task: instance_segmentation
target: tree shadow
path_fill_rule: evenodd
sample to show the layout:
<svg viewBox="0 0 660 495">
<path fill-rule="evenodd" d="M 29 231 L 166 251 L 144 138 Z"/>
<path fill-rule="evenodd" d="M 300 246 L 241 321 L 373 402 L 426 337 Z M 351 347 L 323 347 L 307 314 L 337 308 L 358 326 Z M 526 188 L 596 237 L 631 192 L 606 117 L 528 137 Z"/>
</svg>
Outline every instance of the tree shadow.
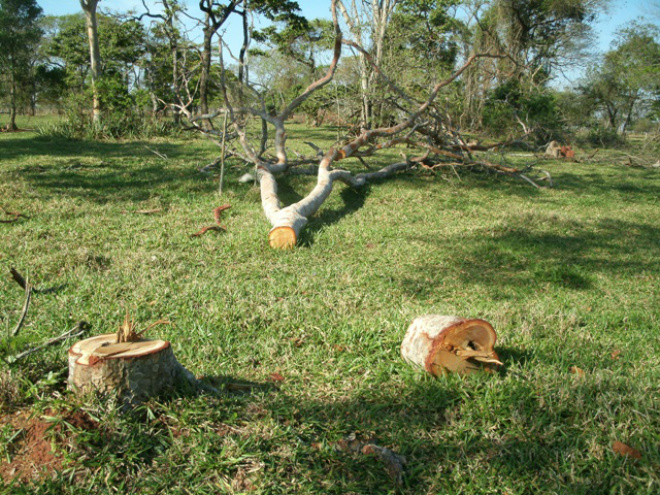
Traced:
<svg viewBox="0 0 660 495">
<path fill-rule="evenodd" d="M 537 231 L 531 226 L 500 227 L 494 233 L 492 228 L 474 231 L 467 237 L 462 233 L 440 239 L 429 236 L 416 236 L 414 240 L 434 250 L 445 252 L 444 266 L 441 270 L 432 262 L 416 264 L 404 272 L 394 275 L 406 292 L 427 297 L 434 293 L 448 275 L 454 275 L 466 283 L 483 285 L 495 293 L 507 286 L 523 290 L 549 285 L 559 288 L 580 291 L 592 288 L 595 282 L 595 274 L 600 272 L 618 275 L 626 271 L 635 272 L 651 271 L 655 269 L 658 234 L 655 226 L 629 221 L 604 219 L 589 227 L 573 222 L 559 222 L 553 218 L 553 228 L 569 234 Z M 446 245 L 454 246 L 451 252 L 442 251 Z M 630 256 L 631 251 L 637 253 L 635 257 Z"/>
<path fill-rule="evenodd" d="M 325 228 L 337 223 L 344 218 L 356 212 L 362 208 L 371 192 L 371 186 L 367 185 L 361 188 L 355 189 L 348 187 L 344 187 L 339 195 L 344 205 L 337 209 L 323 208 L 315 215 L 310 218 L 309 222 L 300 237 L 299 246 L 310 247 L 314 244 L 315 236 Z"/>
</svg>

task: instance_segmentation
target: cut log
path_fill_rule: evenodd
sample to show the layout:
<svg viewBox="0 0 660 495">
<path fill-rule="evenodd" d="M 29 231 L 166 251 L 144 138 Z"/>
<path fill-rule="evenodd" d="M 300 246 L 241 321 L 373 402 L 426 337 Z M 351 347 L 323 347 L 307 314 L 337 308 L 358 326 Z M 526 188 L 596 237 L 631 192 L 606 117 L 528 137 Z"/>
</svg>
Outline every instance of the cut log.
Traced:
<svg viewBox="0 0 660 495">
<path fill-rule="evenodd" d="M 544 155 L 545 157 L 550 158 L 558 159 L 562 157 L 561 146 L 558 142 L 553 140 L 547 146 Z"/>
<path fill-rule="evenodd" d="M 466 319 L 454 316 L 434 315 L 426 315 L 417 318 L 413 321 L 406 334 L 401 346 L 401 353 L 403 358 L 410 363 L 422 367 L 428 372 L 435 376 L 448 372 L 456 372 L 462 374 L 470 373 L 484 368 L 492 370 L 495 366 L 502 364 L 493 348 L 496 341 L 496 334 L 493 328 L 488 322 L 478 319 Z"/>
<path fill-rule="evenodd" d="M 117 395 L 123 402 L 135 405 L 150 398 L 172 392 L 177 389 L 196 390 L 203 387 L 190 372 L 183 367 L 175 358 L 169 342 L 161 340 L 148 340 L 144 339 L 118 343 L 117 333 L 113 333 L 89 338 L 78 342 L 68 350 L 69 368 L 69 389 L 83 393 L 97 391 L 103 394 Z"/>
</svg>

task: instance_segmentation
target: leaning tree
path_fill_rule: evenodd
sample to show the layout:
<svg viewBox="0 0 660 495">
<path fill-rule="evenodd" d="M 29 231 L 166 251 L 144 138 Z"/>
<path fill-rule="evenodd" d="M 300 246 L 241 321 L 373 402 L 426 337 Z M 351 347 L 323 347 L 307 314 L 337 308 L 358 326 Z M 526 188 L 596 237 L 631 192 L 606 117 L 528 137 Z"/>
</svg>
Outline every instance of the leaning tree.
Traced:
<svg viewBox="0 0 660 495">
<path fill-rule="evenodd" d="M 176 105 L 192 127 L 218 142 L 232 137 L 233 155 L 253 166 L 260 187 L 263 210 L 272 227 L 268 236 L 270 246 L 277 249 L 290 249 L 295 246 L 304 227 L 331 193 L 335 182 L 340 181 L 354 188 L 417 167 L 433 169 L 440 167 L 479 167 L 495 172 L 519 177 L 538 187 L 522 170 L 496 163 L 475 155 L 474 151 L 483 151 L 515 142 L 499 143 L 488 147 L 468 144 L 453 125 L 444 105 L 437 103 L 442 90 L 453 83 L 478 59 L 486 57 L 502 57 L 497 53 L 473 53 L 450 75 L 431 86 L 423 99 L 409 95 L 381 70 L 371 53 L 357 42 L 343 37 L 338 18 L 336 0 L 332 0 L 331 9 L 334 27 L 332 57 L 325 73 L 276 111 L 267 107 L 264 93 L 245 80 L 240 94 L 247 92 L 253 96 L 251 100 L 236 97 L 231 87 L 223 59 L 222 40 L 219 52 L 221 74 L 219 84 L 224 102 L 223 108 L 204 114 L 194 114 L 193 95 L 188 100 Z M 392 103 L 401 120 L 386 126 L 368 129 L 362 128 L 327 150 L 323 150 L 314 143 L 307 143 L 315 152 L 314 158 L 299 156 L 293 159 L 287 145 L 287 122 L 306 100 L 329 84 L 335 76 L 343 51 L 347 47 L 361 54 L 388 89 Z M 311 192 L 298 202 L 284 206 L 280 201 L 277 184 L 280 177 L 295 174 L 316 175 L 317 181 Z M 401 160 L 386 165 L 378 170 L 368 169 L 356 173 L 340 165 L 352 159 L 366 166 L 362 158 L 376 155 L 379 151 L 396 147 L 401 151 L 412 151 L 413 156 L 404 155 Z M 265 146 L 266 134 L 255 140 L 247 129 L 251 118 L 258 118 L 274 130 L 274 156 L 270 159 Z M 217 126 L 212 130 L 201 123 L 221 116 L 227 120 L 229 127 Z"/>
</svg>

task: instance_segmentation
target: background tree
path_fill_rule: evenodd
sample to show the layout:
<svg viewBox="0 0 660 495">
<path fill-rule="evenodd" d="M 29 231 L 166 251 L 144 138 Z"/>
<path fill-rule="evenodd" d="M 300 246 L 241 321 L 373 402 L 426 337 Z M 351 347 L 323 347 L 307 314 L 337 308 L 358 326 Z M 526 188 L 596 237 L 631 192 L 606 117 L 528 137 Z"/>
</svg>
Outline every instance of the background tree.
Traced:
<svg viewBox="0 0 660 495">
<path fill-rule="evenodd" d="M 34 0 L 0 0 L 0 71 L 9 94 L 10 106 L 10 118 L 7 128 L 11 130 L 16 130 L 16 117 L 19 94 L 19 89 L 26 86 L 32 87 L 31 79 L 35 77 L 32 70 L 37 54 L 37 47 L 43 32 L 39 22 L 42 15 L 42 10 Z"/>
<path fill-rule="evenodd" d="M 98 123 L 101 117 L 101 107 L 98 83 L 101 76 L 101 57 L 99 45 L 99 41 L 97 21 L 97 8 L 99 0 L 79 0 L 85 15 L 90 55 L 90 63 L 92 83 L 93 103 L 93 122 Z"/>
<path fill-rule="evenodd" d="M 619 31 L 610 51 L 605 54 L 601 63 L 590 68 L 585 82 L 580 88 L 584 96 L 592 102 L 596 112 L 600 114 L 606 127 L 625 135 L 636 113 L 641 116 L 653 113 L 660 98 L 660 30 L 654 25 L 634 22 Z"/>
</svg>

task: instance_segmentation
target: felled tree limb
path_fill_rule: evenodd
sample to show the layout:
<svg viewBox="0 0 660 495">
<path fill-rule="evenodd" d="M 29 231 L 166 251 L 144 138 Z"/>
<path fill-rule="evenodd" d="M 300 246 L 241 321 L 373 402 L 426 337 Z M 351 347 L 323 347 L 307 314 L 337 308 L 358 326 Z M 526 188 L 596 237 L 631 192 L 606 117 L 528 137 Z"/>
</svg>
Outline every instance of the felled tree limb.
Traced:
<svg viewBox="0 0 660 495">
<path fill-rule="evenodd" d="M 415 319 L 408 329 L 401 345 L 401 355 L 408 362 L 424 369 L 431 374 L 437 376 L 447 372 L 456 372 L 460 374 L 470 373 L 484 367 L 488 368 L 494 365 L 502 365 L 493 347 L 496 341 L 496 334 L 493 328 L 488 322 L 478 319 L 467 319 L 454 316 L 438 315 L 424 315 Z"/>
</svg>

